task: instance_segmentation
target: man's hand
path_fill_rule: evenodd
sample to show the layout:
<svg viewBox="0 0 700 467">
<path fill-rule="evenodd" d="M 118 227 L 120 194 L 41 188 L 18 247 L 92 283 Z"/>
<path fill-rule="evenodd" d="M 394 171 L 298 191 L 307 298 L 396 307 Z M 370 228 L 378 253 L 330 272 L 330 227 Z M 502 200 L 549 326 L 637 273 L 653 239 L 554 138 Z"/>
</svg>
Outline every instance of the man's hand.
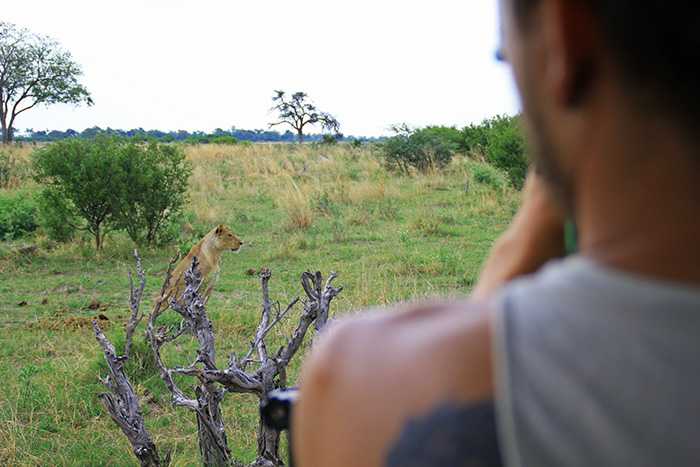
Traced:
<svg viewBox="0 0 700 467">
<path fill-rule="evenodd" d="M 540 176 L 531 171 L 527 178 L 523 192 L 523 203 L 506 232 L 496 241 L 480 275 L 479 280 L 471 296 L 474 300 L 486 300 L 503 285 L 517 277 L 535 272 L 549 260 L 563 256 L 565 252 L 564 237 L 564 215 Z"/>
</svg>

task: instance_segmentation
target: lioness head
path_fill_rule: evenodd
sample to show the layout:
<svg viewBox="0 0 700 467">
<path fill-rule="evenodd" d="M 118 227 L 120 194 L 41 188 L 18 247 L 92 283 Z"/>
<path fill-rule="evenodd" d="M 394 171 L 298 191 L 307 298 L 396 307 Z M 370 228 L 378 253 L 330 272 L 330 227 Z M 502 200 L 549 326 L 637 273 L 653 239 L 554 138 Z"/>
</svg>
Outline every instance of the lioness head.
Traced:
<svg viewBox="0 0 700 467">
<path fill-rule="evenodd" d="M 214 241 L 217 249 L 222 250 L 228 250 L 235 251 L 239 250 L 243 243 L 226 225 L 220 224 L 214 231 Z"/>
</svg>

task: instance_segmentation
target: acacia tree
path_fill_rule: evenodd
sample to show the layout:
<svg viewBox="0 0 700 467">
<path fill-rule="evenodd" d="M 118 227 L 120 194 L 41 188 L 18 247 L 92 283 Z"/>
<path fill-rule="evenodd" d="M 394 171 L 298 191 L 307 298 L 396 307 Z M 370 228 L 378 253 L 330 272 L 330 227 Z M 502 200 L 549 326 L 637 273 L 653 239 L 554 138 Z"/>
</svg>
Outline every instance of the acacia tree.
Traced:
<svg viewBox="0 0 700 467">
<path fill-rule="evenodd" d="M 86 88 L 77 81 L 82 73 L 80 66 L 74 60 L 70 53 L 62 48 L 58 43 L 48 37 L 35 34 L 24 28 L 20 28 L 13 24 L 0 21 L 0 122 L 3 143 L 12 142 L 16 116 L 39 105 L 48 105 L 58 103 L 87 104 L 92 106 L 92 99 Z"/>
<path fill-rule="evenodd" d="M 310 102 L 306 93 L 302 92 L 296 92 L 288 97 L 284 91 L 276 90 L 272 99 L 275 104 L 271 110 L 279 112 L 279 120 L 269 124 L 270 128 L 279 125 L 288 125 L 296 131 L 298 142 L 302 144 L 304 137 L 304 128 L 308 125 L 321 124 L 322 128 L 337 134 L 339 133 L 340 123 L 331 114 L 318 110 L 314 104 Z"/>
</svg>

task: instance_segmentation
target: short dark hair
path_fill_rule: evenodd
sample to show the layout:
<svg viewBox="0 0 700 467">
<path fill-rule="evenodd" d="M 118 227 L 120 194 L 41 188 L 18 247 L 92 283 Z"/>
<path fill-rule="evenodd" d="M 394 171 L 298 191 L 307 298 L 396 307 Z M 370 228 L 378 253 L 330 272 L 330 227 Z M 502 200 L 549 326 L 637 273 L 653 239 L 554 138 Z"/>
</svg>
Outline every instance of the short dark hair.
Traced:
<svg viewBox="0 0 700 467">
<path fill-rule="evenodd" d="M 598 22 L 605 41 L 619 63 L 626 80 L 642 97 L 651 98 L 658 108 L 665 108 L 670 114 L 682 118 L 694 128 L 700 123 L 700 48 L 700 3 L 696 0 L 567 0 L 580 2 L 589 8 Z M 514 11 L 518 17 L 527 18 L 530 11 L 541 0 L 511 0 L 514 4 Z"/>
</svg>

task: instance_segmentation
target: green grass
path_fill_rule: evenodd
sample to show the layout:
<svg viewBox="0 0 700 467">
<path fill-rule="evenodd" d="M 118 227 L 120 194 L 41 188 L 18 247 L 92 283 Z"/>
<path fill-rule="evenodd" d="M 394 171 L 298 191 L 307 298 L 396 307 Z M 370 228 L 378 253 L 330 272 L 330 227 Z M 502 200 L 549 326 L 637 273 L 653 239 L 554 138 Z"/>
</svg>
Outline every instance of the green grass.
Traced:
<svg viewBox="0 0 700 467">
<path fill-rule="evenodd" d="M 468 295 L 492 242 L 505 227 L 517 208 L 518 194 L 493 180 L 500 174 L 483 178 L 483 173 L 496 170 L 459 157 L 442 173 L 397 177 L 385 172 L 369 150 L 283 146 L 221 147 L 189 147 L 188 155 L 195 165 L 187 217 L 195 234 L 181 238 L 181 245 L 141 252 L 148 282 L 143 306 L 147 311 L 159 287 L 170 255 L 219 222 L 228 224 L 247 244 L 240 253 L 224 256 L 220 279 L 209 303 L 222 366 L 230 351 L 244 352 L 254 332 L 260 307 L 259 279 L 247 270 L 272 269 L 271 296 L 284 304 L 303 292 L 298 281 L 303 270 L 338 271 L 337 284 L 346 287 L 331 309 L 337 317 L 363 308 L 438 295 Z M 66 245 L 55 245 L 39 234 L 0 245 L 0 381 L 0 465 L 138 465 L 124 436 L 103 409 L 96 395 L 103 391 L 97 376 L 105 374 L 105 365 L 88 323 L 98 312 L 110 319 L 106 334 L 119 346 L 123 345 L 123 325 L 128 313 L 128 271 L 133 268 L 132 246 L 124 234 L 112 234 L 100 256 L 95 255 L 88 237 Z M 198 465 L 195 417 L 189 411 L 171 408 L 167 391 L 155 372 L 140 329 L 128 370 L 142 399 L 148 427 L 160 449 L 173 449 L 173 465 Z M 230 447 L 237 458 L 250 462 L 256 454 L 257 401 L 251 397 L 230 394 L 223 403 Z M 170 364 L 190 362 L 194 343 L 185 339 L 180 348 L 170 347 L 164 354 Z M 271 334 L 279 344 L 295 325 L 296 314 Z M 40 250 L 29 257 L 16 253 L 18 245 L 37 244 Z M 303 353 L 291 364 L 291 380 L 297 375 Z M 29 180 L 14 189 L 37 190 Z M 182 385 L 191 390 L 192 382 L 182 378 Z M 94 301 L 101 305 L 98 311 L 88 308 Z M 301 223 L 298 216 L 309 216 Z"/>
</svg>

